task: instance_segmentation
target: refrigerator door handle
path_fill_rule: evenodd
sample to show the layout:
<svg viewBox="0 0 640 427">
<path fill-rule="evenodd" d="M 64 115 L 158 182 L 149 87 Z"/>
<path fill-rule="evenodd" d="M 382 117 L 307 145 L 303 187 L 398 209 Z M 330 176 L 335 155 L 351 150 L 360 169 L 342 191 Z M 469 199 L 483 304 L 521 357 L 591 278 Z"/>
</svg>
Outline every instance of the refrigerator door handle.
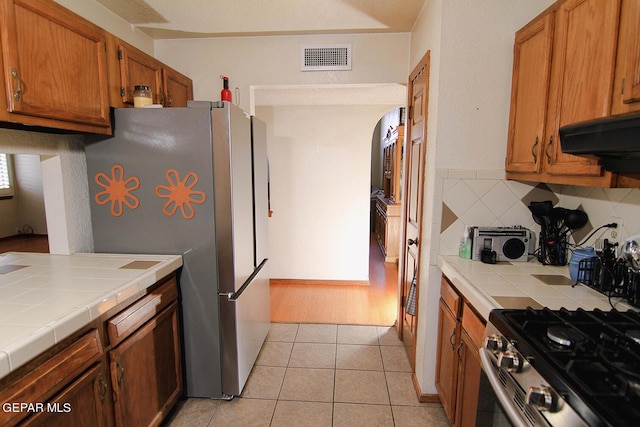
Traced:
<svg viewBox="0 0 640 427">
<path fill-rule="evenodd" d="M 232 302 L 237 300 L 250 284 L 267 262 L 269 258 L 265 258 L 254 270 L 252 273 L 242 285 L 235 293 L 220 293 L 221 296 L 226 296 Z"/>
</svg>

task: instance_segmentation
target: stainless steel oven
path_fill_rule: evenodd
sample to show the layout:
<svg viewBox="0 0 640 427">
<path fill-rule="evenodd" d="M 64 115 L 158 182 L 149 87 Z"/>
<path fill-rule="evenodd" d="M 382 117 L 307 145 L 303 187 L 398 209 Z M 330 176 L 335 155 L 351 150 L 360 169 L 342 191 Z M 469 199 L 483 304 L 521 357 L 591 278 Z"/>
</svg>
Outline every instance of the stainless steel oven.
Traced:
<svg viewBox="0 0 640 427">
<path fill-rule="evenodd" d="M 477 426 L 600 426 L 616 427 L 640 425 L 640 315 L 636 312 L 569 310 L 527 310 L 492 310 L 487 324 L 485 344 L 480 351 L 484 374 L 481 381 Z"/>
<path fill-rule="evenodd" d="M 498 397 L 494 391 L 491 381 L 483 369 L 480 379 L 479 386 L 479 400 L 476 415 L 476 427 L 511 427 L 515 426 L 508 417 Z"/>
</svg>

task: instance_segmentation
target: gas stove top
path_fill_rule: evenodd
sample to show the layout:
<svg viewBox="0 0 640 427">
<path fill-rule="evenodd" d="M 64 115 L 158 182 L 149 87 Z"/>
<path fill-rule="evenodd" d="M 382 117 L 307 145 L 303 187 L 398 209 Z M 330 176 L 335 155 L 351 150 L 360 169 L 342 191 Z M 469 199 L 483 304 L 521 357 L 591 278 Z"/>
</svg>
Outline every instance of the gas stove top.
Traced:
<svg viewBox="0 0 640 427">
<path fill-rule="evenodd" d="M 535 417 L 531 417 L 530 425 L 560 425 L 558 413 L 570 411 L 577 421 L 564 425 L 580 425 L 580 420 L 588 426 L 637 426 L 640 422 L 640 314 L 636 312 L 570 310 L 529 309 L 525 310 L 492 310 L 487 328 L 488 335 L 486 349 L 494 358 L 494 364 L 503 375 L 506 371 L 526 395 L 525 399 L 528 409 L 535 411 Z M 543 422 L 536 423 L 536 417 Z"/>
</svg>

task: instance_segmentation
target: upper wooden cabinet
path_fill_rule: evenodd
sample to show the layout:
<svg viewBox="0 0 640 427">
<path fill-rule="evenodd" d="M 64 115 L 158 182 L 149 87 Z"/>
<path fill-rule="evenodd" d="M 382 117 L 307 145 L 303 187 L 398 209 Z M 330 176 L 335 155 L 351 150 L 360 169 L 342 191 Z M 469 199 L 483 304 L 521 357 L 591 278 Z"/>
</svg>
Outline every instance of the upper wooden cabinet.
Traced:
<svg viewBox="0 0 640 427">
<path fill-rule="evenodd" d="M 164 96 L 163 105 L 166 107 L 187 107 L 187 100 L 193 100 L 193 85 L 192 80 L 176 71 L 167 67 L 163 69 L 163 78 Z"/>
<path fill-rule="evenodd" d="M 514 48 L 514 65 L 512 81 L 511 107 L 509 131 L 509 142 L 507 150 L 506 170 L 510 172 L 524 172 L 537 173 L 541 172 L 542 164 L 546 122 L 547 100 L 548 102 L 554 20 L 554 13 L 548 13 L 528 25 L 516 33 Z"/>
<path fill-rule="evenodd" d="M 567 0 L 560 7 L 556 15 L 556 24 L 547 128 L 548 141 L 545 150 L 547 173 L 554 175 L 578 175 L 577 183 L 586 178 L 581 177 L 596 177 L 596 180 L 585 181 L 585 185 L 601 183 L 608 187 L 612 174 L 604 174 L 597 160 L 563 153 L 560 146 L 559 128 L 566 125 L 593 119 L 609 116 L 613 85 L 613 77 L 615 64 L 621 0 Z"/>
<path fill-rule="evenodd" d="M 621 0 L 566 0 L 558 2 L 516 34 L 510 125 L 506 164 L 507 178 L 513 179 L 590 186 L 608 187 L 616 185 L 615 176 L 601 168 L 596 159 L 565 154 L 560 149 L 559 128 L 565 125 L 611 115 L 611 105 L 619 29 Z"/>
<path fill-rule="evenodd" d="M 193 99 L 193 85 L 190 79 L 160 62 L 151 56 L 111 35 L 109 42 L 109 52 L 110 94 L 111 104 L 115 107 L 133 107 L 133 91 L 135 85 L 145 85 L 150 87 L 154 104 L 161 104 L 166 107 L 186 107 L 187 101 Z"/>
<path fill-rule="evenodd" d="M 183 108 L 193 96 L 193 85 L 190 79 L 153 58 L 51 0 L 0 0 L 0 68 L 0 99 L 4 99 L 7 108 L 0 108 L 0 120 L 11 127 L 34 126 L 86 133 L 111 134 L 109 108 L 133 106 L 132 90 L 135 85 L 149 85 L 152 90 L 154 103 Z"/>
<path fill-rule="evenodd" d="M 85 132 L 109 134 L 110 130 L 107 68 L 106 57 L 106 34 L 103 30 L 50 0 L 0 0 L 0 33 L 2 53 L 2 81 L 0 95 L 5 100 L 6 108 L 0 108 L 0 121 Z"/>
<path fill-rule="evenodd" d="M 621 114 L 636 111 L 640 111 L 640 0 L 623 0 L 622 7 L 620 25 L 620 35 L 618 47 L 614 88 L 614 95 L 612 105 L 612 114 Z"/>
</svg>

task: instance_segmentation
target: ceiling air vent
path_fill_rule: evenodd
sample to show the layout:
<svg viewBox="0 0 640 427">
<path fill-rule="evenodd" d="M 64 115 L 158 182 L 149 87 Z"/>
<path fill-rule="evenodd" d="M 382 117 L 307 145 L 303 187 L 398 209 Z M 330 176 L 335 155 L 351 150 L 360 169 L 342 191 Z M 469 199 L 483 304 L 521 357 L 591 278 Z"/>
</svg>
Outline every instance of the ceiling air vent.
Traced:
<svg viewBox="0 0 640 427">
<path fill-rule="evenodd" d="M 351 70 L 351 44 L 330 44 L 332 45 L 306 46 L 301 46 L 301 71 L 320 71 L 343 70 Z"/>
</svg>

